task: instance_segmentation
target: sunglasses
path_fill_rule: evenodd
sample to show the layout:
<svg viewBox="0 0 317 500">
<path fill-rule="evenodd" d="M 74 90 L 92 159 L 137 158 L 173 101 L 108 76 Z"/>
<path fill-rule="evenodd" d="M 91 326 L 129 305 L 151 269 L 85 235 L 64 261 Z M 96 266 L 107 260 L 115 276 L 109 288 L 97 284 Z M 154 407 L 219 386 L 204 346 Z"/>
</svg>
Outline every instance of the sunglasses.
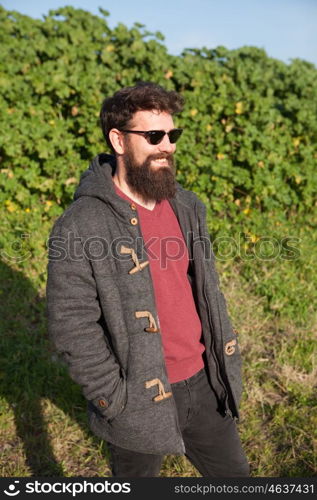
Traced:
<svg viewBox="0 0 317 500">
<path fill-rule="evenodd" d="M 177 141 L 180 137 L 184 129 L 180 129 L 176 128 L 177 129 L 173 129 L 168 132 L 161 130 L 140 131 L 136 130 L 128 130 L 122 129 L 121 132 L 138 134 L 144 136 L 148 143 L 152 145 L 156 145 L 160 143 L 163 139 L 163 137 L 167 134 L 169 138 L 170 143 L 173 144 L 177 142 Z"/>
</svg>

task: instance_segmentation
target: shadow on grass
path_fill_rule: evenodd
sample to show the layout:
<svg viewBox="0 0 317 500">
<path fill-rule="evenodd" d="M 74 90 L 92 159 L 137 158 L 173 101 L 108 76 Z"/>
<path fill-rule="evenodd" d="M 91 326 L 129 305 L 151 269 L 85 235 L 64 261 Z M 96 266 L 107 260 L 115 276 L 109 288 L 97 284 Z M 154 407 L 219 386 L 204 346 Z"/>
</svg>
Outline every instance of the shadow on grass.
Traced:
<svg viewBox="0 0 317 500">
<path fill-rule="evenodd" d="M 56 356 L 48 341 L 45 310 L 45 303 L 31 283 L 21 272 L 14 271 L 0 259 L 0 397 L 5 399 L 14 412 L 16 432 L 24 447 L 25 460 L 31 476 L 65 476 L 62 466 L 54 456 L 47 427 L 48 421 L 44 418 L 41 403 L 42 398 L 47 399 L 79 425 L 85 434 L 91 438 L 96 447 L 100 447 L 100 440 L 91 434 L 88 427 L 85 409 L 85 401 L 78 386 L 70 379 L 64 366 L 56 362 Z M 310 435 L 305 440 L 300 433 L 301 447 L 297 443 L 293 458 L 277 461 L 273 475 L 283 477 L 311 477 L 314 473 L 312 469 Z M 267 437 L 262 428 L 253 424 L 256 431 L 263 433 L 263 440 L 268 439 L 273 443 L 277 453 L 284 457 L 289 456 L 292 448 L 286 421 L 284 427 L 280 424 L 270 426 L 268 421 L 265 426 Z M 169 457 L 166 463 L 170 477 L 170 467 L 174 469 L 174 476 L 180 475 L 178 471 Z M 306 418 L 303 411 L 301 426 L 305 435 Z M 307 461 L 303 460 L 302 447 L 306 449 Z M 8 464 L 7 470 L 17 470 L 17 466 Z M 276 417 L 273 410 L 270 421 Z M 306 411 L 313 411 L 309 404 Z M 12 462 L 16 459 L 12 451 Z M 248 425 L 252 425 L 251 416 Z M 254 447 L 253 440 L 249 447 Z"/>
<path fill-rule="evenodd" d="M 0 261 L 0 367 L 1 371 L 0 386 L 0 396 L 5 399 L 14 412 L 16 431 L 17 435 L 23 443 L 26 460 L 26 465 L 30 471 L 30 475 L 39 476 L 64 476 L 63 467 L 55 459 L 41 405 L 41 398 L 47 398 L 55 405 L 78 422 L 85 432 L 89 433 L 85 412 L 85 403 L 79 388 L 69 378 L 63 366 L 54 360 L 55 355 L 49 343 L 46 331 L 45 301 L 39 297 L 37 291 L 30 282 L 21 272 L 14 271 L 2 261 Z"/>
</svg>

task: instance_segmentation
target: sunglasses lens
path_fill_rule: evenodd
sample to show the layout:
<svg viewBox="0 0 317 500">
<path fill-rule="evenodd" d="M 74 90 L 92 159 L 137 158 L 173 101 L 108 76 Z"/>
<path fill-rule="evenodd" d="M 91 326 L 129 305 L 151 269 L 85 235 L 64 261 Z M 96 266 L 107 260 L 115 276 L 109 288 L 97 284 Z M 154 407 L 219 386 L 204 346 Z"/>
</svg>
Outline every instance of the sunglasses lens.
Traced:
<svg viewBox="0 0 317 500">
<path fill-rule="evenodd" d="M 150 131 L 148 134 L 148 136 L 149 140 L 152 145 L 156 145 L 160 143 L 162 140 L 165 134 L 165 132 L 163 131 Z"/>
<path fill-rule="evenodd" d="M 151 145 L 155 145 L 159 144 L 162 140 L 165 135 L 165 131 L 154 130 L 146 133 L 146 136 Z M 170 143 L 176 143 L 183 131 L 182 129 L 172 129 L 168 134 Z"/>
<path fill-rule="evenodd" d="M 170 131 L 168 135 L 169 135 L 169 139 L 172 144 L 177 142 L 177 141 L 180 137 L 183 131 L 182 129 L 174 129 Z"/>
</svg>

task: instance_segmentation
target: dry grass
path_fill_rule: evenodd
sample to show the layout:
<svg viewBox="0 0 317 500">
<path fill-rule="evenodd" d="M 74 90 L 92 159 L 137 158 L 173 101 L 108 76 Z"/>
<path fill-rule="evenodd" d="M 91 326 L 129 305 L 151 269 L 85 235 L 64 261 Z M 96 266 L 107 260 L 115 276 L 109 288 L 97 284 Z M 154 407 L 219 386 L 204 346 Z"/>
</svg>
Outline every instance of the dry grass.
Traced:
<svg viewBox="0 0 317 500">
<path fill-rule="evenodd" d="M 252 287 L 242 280 L 233 280 L 232 276 L 223 283 L 231 316 L 238 331 L 243 359 L 244 383 L 245 389 L 241 409 L 242 416 L 240 429 L 246 452 L 251 464 L 252 474 L 258 476 L 312 476 L 316 474 L 316 430 L 317 426 L 316 395 L 317 382 L 316 371 L 316 322 L 314 318 L 306 328 L 297 327 L 286 318 L 267 313 L 265 298 L 260 298 L 252 294 Z"/>
<path fill-rule="evenodd" d="M 5 274 L 5 309 L 2 341 L 0 382 L 2 393 L 0 400 L 0 476 L 65 476 L 104 477 L 110 475 L 107 447 L 104 442 L 92 435 L 87 427 L 85 402 L 78 387 L 72 383 L 47 347 L 43 300 L 24 275 L 2 268 L 2 278 Z M 316 363 L 314 359 L 314 351 L 316 326 L 313 322 L 304 329 L 296 326 L 290 321 L 267 310 L 265 299 L 257 296 L 250 285 L 243 280 L 236 269 L 229 272 L 224 267 L 222 287 L 225 293 L 233 322 L 238 331 L 244 362 L 244 392 L 241 410 L 240 434 L 250 463 L 253 476 L 268 476 L 286 477 L 313 476 L 316 472 L 316 403 L 314 399 L 316 392 Z M 188 477 L 199 476 L 197 470 L 183 457 L 167 456 L 161 470 L 161 476 Z"/>
</svg>

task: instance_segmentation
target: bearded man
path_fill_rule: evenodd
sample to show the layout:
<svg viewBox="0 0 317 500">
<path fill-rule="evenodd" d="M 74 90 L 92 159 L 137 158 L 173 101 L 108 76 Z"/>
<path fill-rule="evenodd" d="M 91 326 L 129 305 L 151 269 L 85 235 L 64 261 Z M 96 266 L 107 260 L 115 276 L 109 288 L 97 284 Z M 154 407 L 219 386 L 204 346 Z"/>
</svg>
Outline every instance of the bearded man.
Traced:
<svg viewBox="0 0 317 500">
<path fill-rule="evenodd" d="M 220 289 L 206 225 L 206 210 L 195 194 L 182 188 L 175 180 L 174 153 L 183 129 L 174 127 L 173 116 L 182 110 L 183 98 L 174 91 L 168 91 L 153 83 L 142 82 L 133 87 L 123 88 L 104 101 L 100 114 L 102 131 L 113 155 L 99 154 L 83 174 L 73 203 L 55 223 L 50 240 L 47 292 L 49 332 L 57 350 L 68 364 L 71 377 L 81 386 L 88 403 L 90 429 L 108 443 L 112 473 L 116 477 L 158 477 L 164 454 L 185 454 L 203 476 L 216 477 L 240 477 L 249 475 L 249 468 L 237 431 L 238 406 L 241 394 L 240 357 L 237 337 L 228 318 L 225 301 Z"/>
</svg>

